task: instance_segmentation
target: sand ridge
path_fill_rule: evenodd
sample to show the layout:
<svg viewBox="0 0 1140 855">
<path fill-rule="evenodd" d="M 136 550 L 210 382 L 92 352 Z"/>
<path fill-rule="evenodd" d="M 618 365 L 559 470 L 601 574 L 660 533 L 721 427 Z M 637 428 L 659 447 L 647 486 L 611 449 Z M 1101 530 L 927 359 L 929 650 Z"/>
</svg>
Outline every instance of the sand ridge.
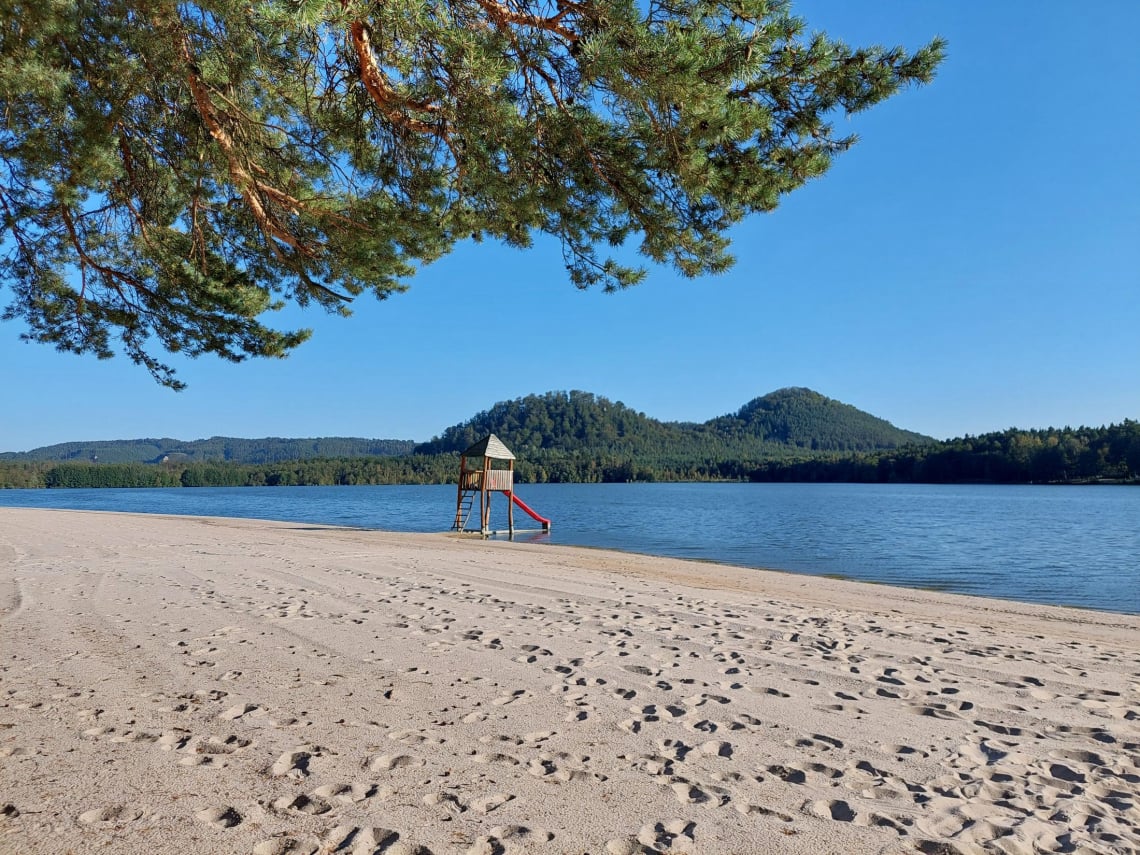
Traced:
<svg viewBox="0 0 1140 855">
<path fill-rule="evenodd" d="M 240 520 L 6 509 L 0 511 L 0 852 L 113 852 L 539 855 L 573 853 L 1115 853 L 1140 852 L 1140 618 L 1004 602 L 607 552 Z"/>
</svg>

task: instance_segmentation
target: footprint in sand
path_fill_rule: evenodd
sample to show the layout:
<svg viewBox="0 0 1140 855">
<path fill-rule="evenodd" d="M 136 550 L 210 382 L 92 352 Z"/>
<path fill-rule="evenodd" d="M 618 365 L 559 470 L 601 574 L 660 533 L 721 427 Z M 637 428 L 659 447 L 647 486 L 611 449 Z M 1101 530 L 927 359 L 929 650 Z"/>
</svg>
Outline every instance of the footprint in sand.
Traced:
<svg viewBox="0 0 1140 855">
<path fill-rule="evenodd" d="M 1045 736 L 1065 738 L 1073 738 L 1088 737 L 1096 741 L 1106 744 L 1114 744 L 1118 741 L 1106 728 L 1062 725 L 1046 727 Z"/>
<path fill-rule="evenodd" d="M 273 802 L 273 807 L 280 811 L 287 811 L 315 816 L 325 814 L 332 810 L 332 806 L 320 796 L 310 796 L 303 794 L 282 796 Z"/>
<path fill-rule="evenodd" d="M 520 765 L 521 761 L 517 758 L 503 753 L 478 753 L 471 756 L 472 762 L 482 764 L 489 764 L 496 763 L 513 766 Z"/>
<path fill-rule="evenodd" d="M 390 740 L 399 742 L 406 745 L 415 745 L 430 742 L 434 744 L 441 744 L 445 741 L 438 737 L 428 736 L 426 731 L 422 729 L 418 730 L 408 729 L 390 732 L 388 736 Z"/>
<path fill-rule="evenodd" d="M 157 743 L 160 748 L 165 751 L 176 751 L 182 749 L 190 740 L 192 736 L 191 731 L 179 728 L 176 728 L 170 731 L 165 731 L 159 738 Z"/>
<path fill-rule="evenodd" d="M 689 820 L 678 818 L 643 825 L 634 840 L 627 838 L 620 838 L 607 842 L 606 848 L 609 855 L 628 855 L 628 853 L 641 852 L 640 848 L 630 848 L 634 843 L 658 852 L 685 852 L 692 851 L 695 844 L 695 835 L 696 823 Z"/>
<path fill-rule="evenodd" d="M 812 734 L 809 736 L 787 741 L 785 744 L 790 747 L 801 748 L 808 748 L 815 751 L 823 752 L 838 748 L 843 748 L 844 744 L 841 740 L 822 734 Z"/>
<path fill-rule="evenodd" d="M 245 703 L 236 705 L 219 714 L 218 718 L 224 720 L 235 720 L 260 710 L 261 709 L 258 705 L 250 703 Z"/>
<path fill-rule="evenodd" d="M 595 711 L 594 705 L 589 702 L 585 693 L 574 693 L 567 696 L 562 705 L 570 711 L 564 716 L 564 721 L 572 723 L 588 720 L 590 713 Z"/>
<path fill-rule="evenodd" d="M 356 782 L 354 783 L 330 784 L 319 787 L 313 791 L 313 795 L 324 800 L 334 800 L 348 804 L 358 803 L 375 796 L 378 792 L 377 786 L 369 783 Z"/>
<path fill-rule="evenodd" d="M 820 818 L 843 822 L 851 822 L 856 820 L 857 814 L 845 800 L 819 800 L 808 804 L 803 807 L 805 812 Z"/>
<path fill-rule="evenodd" d="M 655 777 L 664 776 L 672 776 L 674 772 L 673 760 L 655 755 L 643 755 L 639 756 L 629 755 L 619 755 L 619 758 L 630 762 L 633 768 Z"/>
<path fill-rule="evenodd" d="M 333 828 L 323 835 L 322 852 L 333 852 L 345 855 L 374 855 L 374 853 L 390 853 L 399 851 L 398 847 L 403 846 L 407 852 L 427 852 L 421 848 L 399 841 L 400 835 L 395 830 L 379 827 L 359 827 L 346 825 Z"/>
<path fill-rule="evenodd" d="M 179 761 L 179 765 L 190 766 L 199 766 L 210 765 L 225 757 L 251 745 L 253 741 L 233 736 L 222 738 L 212 736 L 203 740 L 198 740 L 189 745 L 184 750 L 190 753 Z"/>
<path fill-rule="evenodd" d="M 320 751 L 313 746 L 303 745 L 295 748 L 282 754 L 274 763 L 270 769 L 270 775 L 274 777 L 288 777 L 299 780 L 309 776 L 309 765 L 314 754 L 319 756 Z"/>
<path fill-rule="evenodd" d="M 290 837 L 276 837 L 259 842 L 254 846 L 252 851 L 253 855 L 316 855 L 321 846 L 321 842 L 313 838 L 298 839 Z"/>
<path fill-rule="evenodd" d="M 529 774 L 544 781 L 563 783 L 574 781 L 591 779 L 597 781 L 606 781 L 606 776 L 588 771 L 589 757 L 561 752 L 553 753 L 543 752 L 529 762 L 527 770 Z"/>
<path fill-rule="evenodd" d="M 1027 731 L 1015 726 L 988 722 L 981 720 L 975 720 L 973 724 L 991 731 L 998 734 L 1019 737 L 1025 735 Z M 1039 733 L 1032 735 L 1040 737 Z"/>
<path fill-rule="evenodd" d="M 698 748 L 698 752 L 706 756 L 728 758 L 733 755 L 734 749 L 731 743 L 724 741 L 711 740 L 701 744 Z"/>
<path fill-rule="evenodd" d="M 132 822 L 139 819 L 143 814 L 142 809 L 129 805 L 113 805 L 90 810 L 79 815 L 78 820 L 85 824 L 110 823 L 119 823 Z"/>
<path fill-rule="evenodd" d="M 112 737 L 110 740 L 113 743 L 154 743 L 159 741 L 160 735 L 143 731 L 127 731 L 126 733 Z"/>
<path fill-rule="evenodd" d="M 778 810 L 765 806 L 743 802 L 739 802 L 734 805 L 735 810 L 745 816 L 756 816 L 774 819 L 786 823 L 793 823 L 795 819 L 791 816 Z"/>
<path fill-rule="evenodd" d="M 802 784 L 806 782 L 806 773 L 801 769 L 777 764 L 766 766 L 766 771 L 770 774 L 782 780 L 787 783 L 796 784 Z M 761 775 L 757 780 L 763 780 Z"/>
<path fill-rule="evenodd" d="M 197 819 L 215 827 L 223 829 L 235 827 L 243 821 L 242 817 L 232 806 L 220 806 L 201 810 L 194 814 Z"/>
<path fill-rule="evenodd" d="M 668 739 L 657 740 L 657 746 L 660 753 L 671 760 L 679 761 L 684 761 L 685 757 L 693 750 L 692 747 L 680 740 Z"/>
<path fill-rule="evenodd" d="M 642 719 L 631 718 L 620 721 L 617 726 L 621 729 L 632 734 L 638 734 L 641 730 L 646 720 Z"/>
<path fill-rule="evenodd" d="M 909 710 L 916 715 L 946 720 L 959 719 L 963 717 L 954 710 L 948 704 L 935 703 L 927 704 L 915 703 L 908 706 Z M 967 708 L 972 707 L 971 703 Z"/>
<path fill-rule="evenodd" d="M 471 800 L 470 804 L 470 808 L 477 812 L 485 815 L 490 813 L 515 798 L 514 795 L 507 793 L 494 793 Z"/>
<path fill-rule="evenodd" d="M 690 708 L 696 708 L 710 703 L 722 705 L 731 703 L 730 699 L 723 696 L 704 693 L 700 693 L 686 698 L 681 701 L 682 704 Z"/>
<path fill-rule="evenodd" d="M 623 665 L 622 668 L 630 673 L 641 676 L 654 676 L 659 673 L 647 667 L 639 665 Z"/>
<path fill-rule="evenodd" d="M 374 757 L 369 764 L 369 769 L 373 772 L 388 772 L 400 769 L 422 767 L 426 764 L 424 760 L 407 755 L 399 754 L 395 755 L 384 754 Z"/>
<path fill-rule="evenodd" d="M 493 826 L 487 834 L 476 839 L 472 846 L 464 855 L 484 855 L 489 852 L 498 855 L 503 852 L 520 853 L 530 851 L 528 844 L 532 843 L 539 845 L 553 840 L 555 835 L 551 832 L 518 825 Z"/>
<path fill-rule="evenodd" d="M 732 722 L 733 729 L 746 729 L 751 730 L 759 728 L 763 726 L 763 721 L 756 717 L 746 713 L 740 713 Z"/>
<path fill-rule="evenodd" d="M 892 829 L 900 836 L 906 836 L 908 833 L 907 829 L 915 823 L 911 817 L 893 817 L 885 814 L 872 812 L 867 814 L 857 814 L 853 821 L 854 825 L 880 827 Z"/>
<path fill-rule="evenodd" d="M 526 689 L 518 689 L 491 700 L 492 706 L 505 706 L 516 702 L 517 701 L 530 699 L 534 696 Z"/>
<path fill-rule="evenodd" d="M 710 799 L 709 794 L 688 780 L 681 779 L 670 784 L 670 788 L 679 802 L 683 804 L 700 804 L 707 803 Z"/>
<path fill-rule="evenodd" d="M 798 768 L 808 775 L 816 776 L 824 779 L 829 782 L 844 776 L 844 772 L 840 770 L 822 763 L 807 762 L 795 764 L 793 768 Z M 836 784 L 828 784 L 832 787 Z"/>
</svg>

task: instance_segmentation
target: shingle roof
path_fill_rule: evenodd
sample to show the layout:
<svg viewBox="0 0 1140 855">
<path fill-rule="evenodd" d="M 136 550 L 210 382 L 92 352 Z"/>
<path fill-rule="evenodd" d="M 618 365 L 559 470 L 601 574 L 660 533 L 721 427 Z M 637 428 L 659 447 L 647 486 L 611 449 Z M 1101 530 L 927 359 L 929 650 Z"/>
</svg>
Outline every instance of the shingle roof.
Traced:
<svg viewBox="0 0 1140 855">
<path fill-rule="evenodd" d="M 493 433 L 470 447 L 463 453 L 463 457 L 486 457 L 499 460 L 516 460 L 515 456 Z"/>
</svg>

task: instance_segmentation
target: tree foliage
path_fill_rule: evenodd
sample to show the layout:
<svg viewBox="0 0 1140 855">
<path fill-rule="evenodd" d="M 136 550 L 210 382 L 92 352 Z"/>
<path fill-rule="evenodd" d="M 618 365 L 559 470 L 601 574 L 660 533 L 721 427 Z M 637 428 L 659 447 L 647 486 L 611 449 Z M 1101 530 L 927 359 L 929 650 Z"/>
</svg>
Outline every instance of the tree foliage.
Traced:
<svg viewBox="0 0 1140 855">
<path fill-rule="evenodd" d="M 1140 482 L 1140 423 L 1125 419 L 1121 424 L 1094 428 L 1087 427 L 1037 430 L 1012 429 L 976 436 L 967 436 L 932 444 L 866 454 L 819 456 L 809 460 L 768 460 L 748 475 L 754 481 L 905 483 L 1086 483 L 1100 481 Z"/>
<path fill-rule="evenodd" d="M 178 474 L 166 468 L 143 464 L 114 464 L 99 466 L 83 463 L 64 463 L 48 468 L 44 473 L 44 486 L 50 488 L 145 488 L 181 486 Z"/>
<path fill-rule="evenodd" d="M 290 300 L 343 312 L 349 299 L 368 291 L 382 298 L 405 287 L 408 276 L 464 240 L 490 238 L 525 248 L 537 232 L 558 237 L 573 284 L 618 289 L 639 281 L 644 272 L 605 255 L 634 238 L 645 257 L 692 275 L 723 270 L 730 262 L 725 231 L 742 217 L 775 208 L 781 197 L 822 173 L 854 137 L 835 133 L 833 119 L 877 104 L 906 85 L 930 81 L 944 51 L 939 38 L 919 49 L 853 47 L 805 29 L 783 0 L 269 0 L 255 3 L 227 0 L 0 0 L 0 215 L 3 219 L 2 281 L 13 293 L 3 317 L 26 321 L 25 338 L 107 358 L 118 346 L 168 386 L 181 384 L 154 352 L 212 353 L 229 360 L 285 355 L 309 335 L 305 330 L 276 330 L 262 323 L 264 313 Z"/>
<path fill-rule="evenodd" d="M 709 429 L 725 437 L 753 437 L 807 449 L 825 451 L 867 451 L 930 442 L 932 438 L 913 432 L 899 429 L 887 421 L 805 388 L 785 388 L 755 399 L 740 409 L 736 414 L 715 419 L 708 423 Z"/>
<path fill-rule="evenodd" d="M 750 456 L 724 448 L 717 452 L 697 447 L 651 448 L 633 452 L 614 446 L 568 444 L 569 448 L 538 448 L 516 463 L 516 476 L 521 483 L 547 482 L 702 481 L 733 480 L 809 482 L 917 483 L 1087 483 L 1104 481 L 1140 484 L 1140 423 L 1127 419 L 1122 424 L 1098 428 L 1015 430 L 867 453 L 826 453 L 772 444 Z M 270 462 L 259 465 L 219 461 L 154 465 L 0 460 L 0 488 L 87 487 L 361 485 L 454 483 L 458 472 L 458 454 L 442 450 L 436 453 L 386 457 L 331 458 Z"/>
<path fill-rule="evenodd" d="M 350 438 L 345 437 L 248 439 L 228 437 L 212 437 L 208 439 L 188 441 L 167 438 L 127 440 L 112 440 L 62 443 L 38 448 L 25 452 L 0 452 L 0 460 L 22 460 L 97 461 L 101 463 L 155 463 L 167 461 L 183 463 L 213 461 L 256 464 L 317 458 L 405 455 L 411 453 L 416 443 L 410 440 Z"/>
<path fill-rule="evenodd" d="M 466 421 L 446 429 L 441 436 L 415 448 L 418 453 L 460 452 L 491 432 L 497 434 L 520 458 L 530 458 L 545 451 L 609 453 L 638 457 L 668 455 L 683 457 L 780 457 L 789 450 L 861 450 L 884 449 L 931 441 L 929 437 L 897 428 L 889 422 L 805 388 L 785 388 L 752 400 L 737 412 L 701 423 L 662 422 L 604 397 L 581 391 L 551 392 L 498 403 Z"/>
</svg>

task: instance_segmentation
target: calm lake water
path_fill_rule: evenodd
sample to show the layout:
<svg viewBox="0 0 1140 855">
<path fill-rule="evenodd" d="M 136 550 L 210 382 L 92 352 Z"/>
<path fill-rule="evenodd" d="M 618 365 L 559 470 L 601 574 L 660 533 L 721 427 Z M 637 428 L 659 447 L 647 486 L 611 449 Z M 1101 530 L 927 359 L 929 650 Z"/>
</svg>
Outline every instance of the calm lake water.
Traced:
<svg viewBox="0 0 1140 855">
<path fill-rule="evenodd" d="M 545 543 L 581 545 L 688 558 L 1043 603 L 1140 613 L 1140 489 L 1125 487 L 743 484 L 656 484 L 562 485 L 519 485 L 518 495 L 537 512 L 554 520 L 551 533 L 519 535 Z M 430 532 L 447 530 L 455 514 L 455 486 L 387 486 L 93 490 L 0 490 L 0 505 L 259 518 L 399 531 Z M 506 528 L 506 500 L 496 495 L 492 511 L 492 526 Z M 519 528 L 538 527 L 517 509 L 514 520 Z"/>
</svg>

